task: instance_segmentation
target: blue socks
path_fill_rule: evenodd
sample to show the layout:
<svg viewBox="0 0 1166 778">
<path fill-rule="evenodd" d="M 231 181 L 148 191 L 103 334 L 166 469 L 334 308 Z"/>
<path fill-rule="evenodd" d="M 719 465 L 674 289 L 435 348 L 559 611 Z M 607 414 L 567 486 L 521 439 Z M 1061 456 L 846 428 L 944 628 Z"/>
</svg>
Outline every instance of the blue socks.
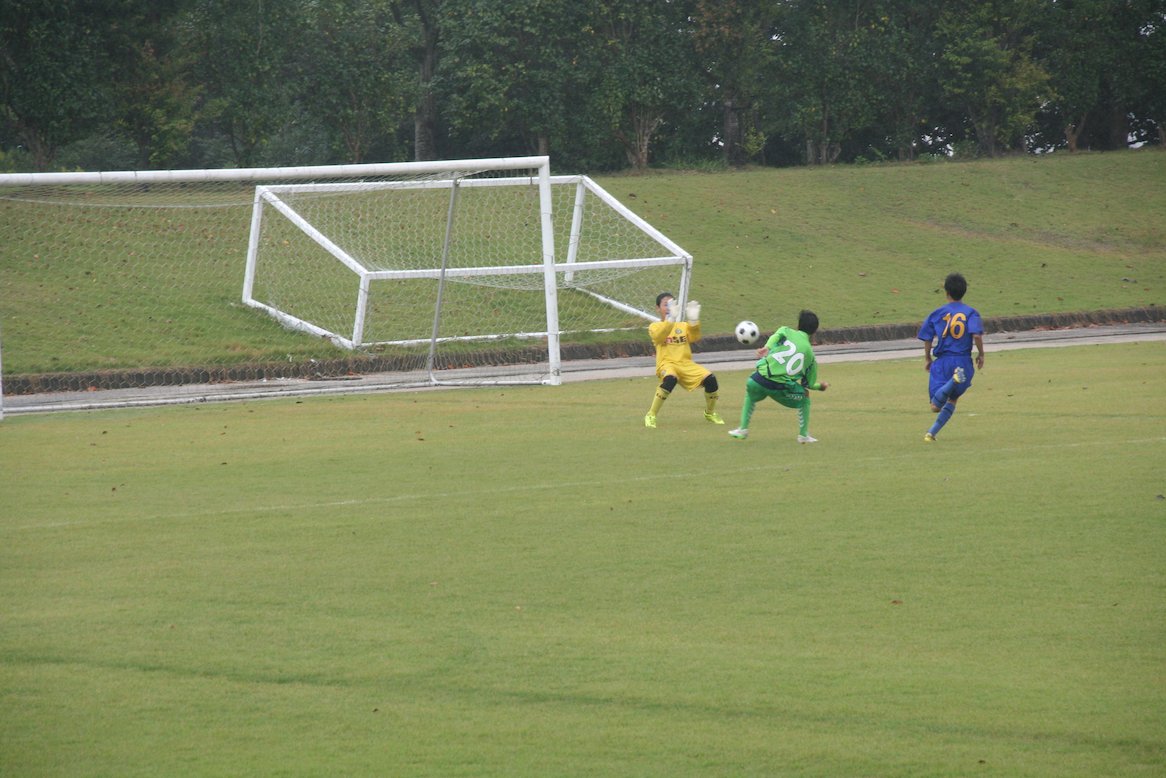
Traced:
<svg viewBox="0 0 1166 778">
<path fill-rule="evenodd" d="M 954 378 L 944 384 L 931 399 L 932 405 L 941 409 L 948 400 L 955 385 Z"/>
<path fill-rule="evenodd" d="M 949 420 L 953 414 L 956 406 L 954 404 L 945 402 L 938 413 L 935 421 L 928 431 L 934 437 Z"/>
</svg>

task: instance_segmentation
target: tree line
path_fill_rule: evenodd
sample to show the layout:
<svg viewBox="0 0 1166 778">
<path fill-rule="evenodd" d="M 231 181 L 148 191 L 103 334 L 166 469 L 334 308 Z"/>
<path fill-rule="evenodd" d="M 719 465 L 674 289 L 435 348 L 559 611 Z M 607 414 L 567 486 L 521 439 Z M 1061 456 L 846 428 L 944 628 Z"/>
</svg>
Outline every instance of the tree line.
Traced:
<svg viewBox="0 0 1166 778">
<path fill-rule="evenodd" d="M 605 171 L 661 165 L 791 165 L 1123 147 L 1166 142 L 1166 0 L 477 0 L 0 0 L 0 170 L 243 167 L 551 154 L 558 169 Z"/>
</svg>

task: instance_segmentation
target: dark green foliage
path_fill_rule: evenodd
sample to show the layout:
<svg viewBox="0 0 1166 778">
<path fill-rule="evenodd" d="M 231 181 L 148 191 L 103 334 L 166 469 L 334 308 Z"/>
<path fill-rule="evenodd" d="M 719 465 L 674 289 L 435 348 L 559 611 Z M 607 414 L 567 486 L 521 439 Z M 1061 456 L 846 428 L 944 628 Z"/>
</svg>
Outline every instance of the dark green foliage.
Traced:
<svg viewBox="0 0 1166 778">
<path fill-rule="evenodd" d="M 1166 0 L 1046 2 L 1042 0 L 978 0 L 969 3 L 757 1 L 525 0 L 291 0 L 280 2 L 209 0 L 67 0 L 55 3 L 0 0 L 0 169 L 225 167 L 550 154 L 564 173 L 708 163 L 780 165 L 906 159 L 932 154 L 989 155 L 1057 147 L 1115 149 L 1130 143 L 1161 143 L 1166 113 Z"/>
</svg>

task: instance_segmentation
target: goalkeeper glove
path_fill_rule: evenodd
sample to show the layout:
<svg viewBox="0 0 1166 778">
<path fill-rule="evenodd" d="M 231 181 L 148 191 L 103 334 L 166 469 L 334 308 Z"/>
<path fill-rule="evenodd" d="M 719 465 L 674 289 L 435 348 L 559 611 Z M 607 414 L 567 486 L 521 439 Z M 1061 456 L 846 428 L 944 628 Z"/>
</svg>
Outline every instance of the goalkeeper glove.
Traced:
<svg viewBox="0 0 1166 778">
<path fill-rule="evenodd" d="M 686 319 L 690 322 L 700 321 L 701 304 L 694 300 L 688 302 L 686 305 Z"/>
<path fill-rule="evenodd" d="M 679 315 L 677 304 L 675 299 L 668 299 L 666 302 L 666 321 L 675 322 L 679 320 Z"/>
</svg>

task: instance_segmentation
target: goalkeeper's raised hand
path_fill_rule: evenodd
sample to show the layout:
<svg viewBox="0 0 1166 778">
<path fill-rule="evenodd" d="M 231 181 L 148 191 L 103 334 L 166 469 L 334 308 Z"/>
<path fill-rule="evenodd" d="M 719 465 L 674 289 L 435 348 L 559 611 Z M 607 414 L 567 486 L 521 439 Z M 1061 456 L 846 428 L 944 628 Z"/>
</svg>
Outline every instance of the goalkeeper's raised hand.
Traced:
<svg viewBox="0 0 1166 778">
<path fill-rule="evenodd" d="M 694 300 L 686 303 L 686 317 L 687 321 L 692 322 L 700 321 L 701 304 Z"/>
</svg>

